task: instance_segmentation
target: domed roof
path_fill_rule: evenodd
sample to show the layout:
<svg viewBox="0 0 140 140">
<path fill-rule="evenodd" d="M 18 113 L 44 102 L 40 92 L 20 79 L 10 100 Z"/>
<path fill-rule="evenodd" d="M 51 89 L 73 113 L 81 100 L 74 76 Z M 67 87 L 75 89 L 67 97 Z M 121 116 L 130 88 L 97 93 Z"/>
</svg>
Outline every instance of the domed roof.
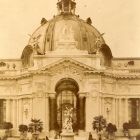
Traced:
<svg viewBox="0 0 140 140">
<path fill-rule="evenodd" d="M 33 64 L 29 61 L 31 61 L 34 54 L 40 55 L 44 55 L 50 52 L 63 52 L 60 54 L 70 54 L 76 52 L 76 54 L 80 52 L 84 52 L 84 54 L 88 52 L 90 54 L 100 54 L 104 61 L 102 62 L 106 65 L 110 65 L 112 54 L 110 48 L 106 45 L 104 40 L 103 38 L 103 34 L 100 34 L 98 30 L 95 27 L 91 26 L 92 22 L 90 18 L 88 18 L 85 20 L 80 19 L 79 16 L 75 15 L 75 10 L 76 4 L 74 0 L 58 0 L 57 6 L 58 8 L 58 15 L 53 17 L 54 18 L 48 21 L 44 18 L 41 21 L 41 26 L 37 29 L 35 31 L 31 36 L 29 40 L 28 44 L 24 49 L 21 57 L 23 64 L 23 66 L 29 66 Z"/>
<path fill-rule="evenodd" d="M 87 50 L 89 54 L 90 53 L 95 53 L 97 49 L 98 46 L 102 44 L 105 44 L 105 42 L 102 36 L 98 31 L 98 30 L 91 25 L 88 21 L 85 21 L 79 18 L 80 17 L 73 14 L 61 14 L 57 16 L 56 16 L 51 20 L 42 25 L 34 32 L 29 41 L 29 45 L 39 48 L 38 53 L 40 54 L 44 54 L 49 51 L 53 51 L 61 47 L 62 42 L 69 43 L 67 42 L 75 43 L 75 47 L 79 50 Z"/>
<path fill-rule="evenodd" d="M 99 48 L 102 44 L 106 44 L 102 36 L 103 35 L 98 32 L 98 30 L 94 28 L 91 24 L 92 22 L 90 18 L 89 18 L 85 21 L 79 18 L 79 16 L 75 15 L 75 9 L 76 5 L 75 0 L 58 0 L 57 6 L 58 8 L 58 15 L 53 18 L 52 20 L 48 21 L 43 18 L 41 22 L 41 26 L 34 32 L 29 41 L 29 45 L 33 46 L 36 50 L 37 54 L 45 54 L 50 51 L 65 49 L 70 51 L 72 49 L 84 51 L 88 51 L 88 53 L 93 54 L 91 53 L 96 53 L 98 46 Z"/>
</svg>

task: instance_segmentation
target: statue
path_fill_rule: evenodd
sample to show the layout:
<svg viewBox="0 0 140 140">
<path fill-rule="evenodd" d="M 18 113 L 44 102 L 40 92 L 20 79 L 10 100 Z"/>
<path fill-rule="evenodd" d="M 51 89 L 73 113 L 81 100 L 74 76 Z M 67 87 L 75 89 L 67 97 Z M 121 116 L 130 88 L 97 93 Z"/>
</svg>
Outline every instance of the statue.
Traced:
<svg viewBox="0 0 140 140">
<path fill-rule="evenodd" d="M 106 33 L 102 33 L 101 35 L 96 38 L 95 45 L 97 50 L 100 50 L 100 48 L 102 45 L 102 36 Z"/>
<path fill-rule="evenodd" d="M 73 132 L 72 125 L 72 116 L 73 108 L 68 108 L 66 105 L 64 112 L 65 119 L 63 124 L 63 128 L 64 132 Z"/>
</svg>

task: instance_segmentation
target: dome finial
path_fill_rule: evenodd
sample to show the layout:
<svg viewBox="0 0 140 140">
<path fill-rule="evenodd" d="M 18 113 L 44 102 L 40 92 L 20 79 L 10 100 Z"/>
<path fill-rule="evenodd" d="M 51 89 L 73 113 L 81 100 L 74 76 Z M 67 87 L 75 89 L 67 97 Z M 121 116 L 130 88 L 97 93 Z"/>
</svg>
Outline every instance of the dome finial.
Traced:
<svg viewBox="0 0 140 140">
<path fill-rule="evenodd" d="M 75 0 L 58 0 L 57 6 L 58 8 L 58 14 L 75 14 L 76 3 Z"/>
</svg>

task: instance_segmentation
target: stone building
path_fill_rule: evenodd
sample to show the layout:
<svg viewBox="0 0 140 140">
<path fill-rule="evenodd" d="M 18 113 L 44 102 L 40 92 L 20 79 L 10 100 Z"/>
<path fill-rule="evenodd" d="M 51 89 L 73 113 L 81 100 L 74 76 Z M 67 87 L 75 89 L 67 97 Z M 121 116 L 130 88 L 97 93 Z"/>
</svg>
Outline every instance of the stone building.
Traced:
<svg viewBox="0 0 140 140">
<path fill-rule="evenodd" d="M 14 126 L 14 130 L 17 130 L 19 124 L 28 124 L 32 118 L 42 119 L 45 132 L 52 132 L 55 130 L 64 128 L 63 126 L 65 107 L 72 108 L 73 110 L 73 127 L 74 131 L 91 131 L 93 118 L 95 116 L 102 115 L 110 122 L 114 123 L 117 127 L 121 129 L 124 122 L 132 121 L 132 122 L 136 121 L 140 122 L 140 58 L 114 58 L 109 47 L 105 42 L 103 35 L 93 26 L 90 17 L 85 20 L 80 19 L 78 15 L 75 14 L 76 2 L 73 0 L 59 0 L 57 4 L 58 10 L 58 15 L 53 17 L 54 18 L 48 21 L 44 17 L 41 21 L 41 25 L 31 36 L 27 46 L 24 49 L 20 59 L 0 59 L 0 126 L 4 121 L 8 122 L 12 122 Z"/>
</svg>

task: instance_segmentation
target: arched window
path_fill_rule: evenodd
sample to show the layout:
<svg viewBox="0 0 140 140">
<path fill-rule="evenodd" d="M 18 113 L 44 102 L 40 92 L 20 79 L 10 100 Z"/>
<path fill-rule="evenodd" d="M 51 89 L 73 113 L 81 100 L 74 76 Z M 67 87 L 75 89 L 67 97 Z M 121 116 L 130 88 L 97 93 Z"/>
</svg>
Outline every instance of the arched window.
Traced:
<svg viewBox="0 0 140 140">
<path fill-rule="evenodd" d="M 104 66 L 111 66 L 112 56 L 113 58 L 112 53 L 110 49 L 106 44 L 102 44 L 102 45 L 99 51 L 101 53 L 99 53 L 101 57 L 101 65 Z"/>
</svg>

